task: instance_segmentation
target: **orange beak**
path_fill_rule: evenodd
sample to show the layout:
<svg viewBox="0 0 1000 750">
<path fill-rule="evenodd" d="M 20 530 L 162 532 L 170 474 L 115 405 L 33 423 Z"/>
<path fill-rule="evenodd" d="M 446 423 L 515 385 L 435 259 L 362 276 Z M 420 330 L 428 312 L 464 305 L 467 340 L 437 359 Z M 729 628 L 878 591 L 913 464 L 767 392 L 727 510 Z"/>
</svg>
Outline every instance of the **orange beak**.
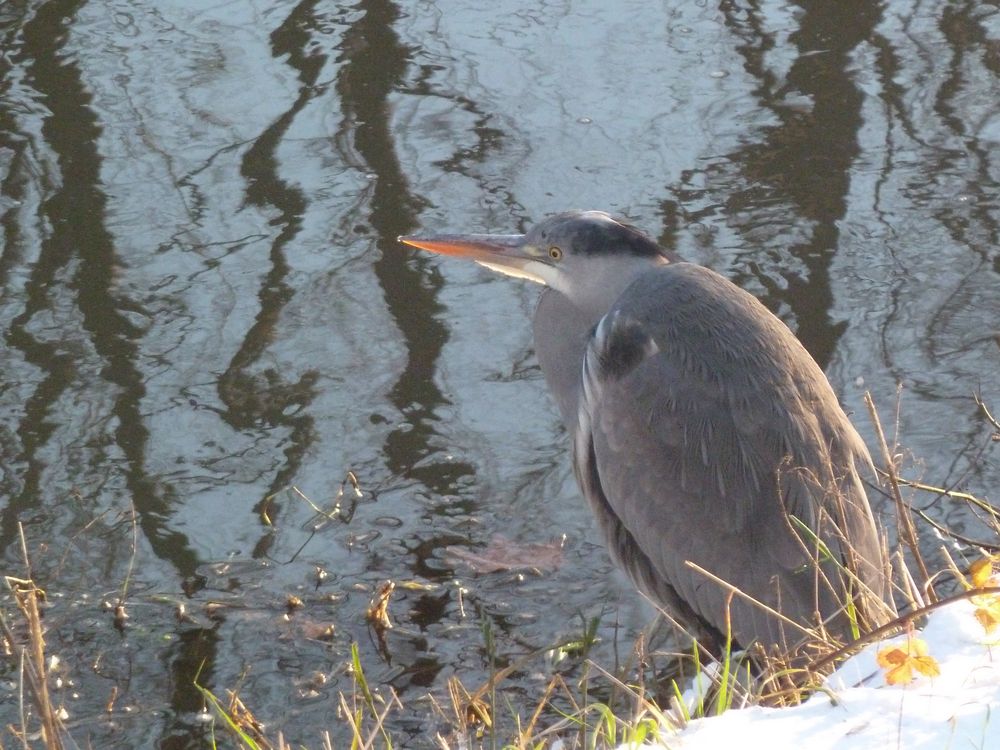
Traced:
<svg viewBox="0 0 1000 750">
<path fill-rule="evenodd" d="M 501 266 L 519 267 L 530 258 L 522 251 L 524 235 L 450 234 L 423 237 L 415 236 L 401 236 L 397 239 L 403 243 L 420 249 L 440 254 L 454 256 Z"/>
</svg>

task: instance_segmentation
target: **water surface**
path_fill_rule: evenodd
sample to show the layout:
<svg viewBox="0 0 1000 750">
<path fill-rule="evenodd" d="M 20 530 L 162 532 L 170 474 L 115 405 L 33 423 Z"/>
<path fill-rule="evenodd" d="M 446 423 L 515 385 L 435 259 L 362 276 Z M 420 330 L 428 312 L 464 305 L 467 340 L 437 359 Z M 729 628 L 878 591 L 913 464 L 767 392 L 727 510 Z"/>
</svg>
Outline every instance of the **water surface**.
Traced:
<svg viewBox="0 0 1000 750">
<path fill-rule="evenodd" d="M 458 262 L 419 255 L 396 244 L 396 235 L 418 231 L 518 231 L 551 212 L 598 207 L 624 216 L 688 258 L 708 265 L 755 293 L 793 328 L 826 371 L 866 440 L 874 436 L 861 399 L 869 389 L 902 447 L 906 475 L 997 499 L 1000 456 L 973 393 L 1000 412 L 1000 253 L 998 239 L 1000 16 L 995 2 L 520 2 L 197 2 L 193 0 L 7 0 L 0 8 L 0 217 L 4 243 L 0 261 L 0 543 L 6 572 L 25 575 L 17 527 L 23 524 L 36 580 L 50 591 L 48 647 L 61 658 L 65 687 L 57 693 L 80 745 L 138 748 L 206 747 L 210 731 L 193 678 L 220 694 L 240 683 L 244 701 L 291 741 L 318 747 L 321 729 L 343 732 L 335 718 L 336 695 L 352 686 L 344 666 L 355 641 L 374 685 L 398 691 L 408 709 L 392 718 L 394 730 L 418 747 L 441 727 L 426 696 L 442 697 L 451 674 L 474 688 L 490 673 L 481 622 L 490 623 L 499 665 L 578 633 L 585 619 L 601 616 L 596 660 L 610 666 L 651 616 L 609 563 L 574 487 L 564 435 L 534 359 L 529 322 L 536 290 Z M 483 549 L 496 532 L 527 543 L 565 539 L 563 566 L 553 572 L 475 574 L 444 553 L 447 546 Z M 362 617 L 375 587 L 386 578 L 400 582 L 389 608 L 396 626 L 381 647 Z M 540 657 L 510 677 L 530 711 L 552 669 Z M 16 666 L 5 666 L 0 724 L 18 723 Z M 931 494 L 916 499 L 973 536 L 984 532 Z M 101 602 L 115 602 L 127 580 L 128 624 L 121 634 Z M 318 517 L 292 486 L 326 509 L 344 488 L 339 518 Z M 286 616 L 291 593 L 306 606 Z M 362 496 L 343 480 L 355 473 Z"/>
</svg>

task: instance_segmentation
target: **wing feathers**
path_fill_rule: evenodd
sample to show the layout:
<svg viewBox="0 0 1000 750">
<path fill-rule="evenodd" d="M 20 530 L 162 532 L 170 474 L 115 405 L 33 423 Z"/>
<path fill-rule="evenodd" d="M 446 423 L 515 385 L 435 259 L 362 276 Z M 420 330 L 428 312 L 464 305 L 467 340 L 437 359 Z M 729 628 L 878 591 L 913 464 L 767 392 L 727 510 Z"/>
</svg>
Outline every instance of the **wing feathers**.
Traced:
<svg viewBox="0 0 1000 750">
<path fill-rule="evenodd" d="M 844 591 L 816 585 L 816 565 L 808 572 L 810 549 L 786 517 L 791 513 L 835 550 L 846 549 L 845 536 L 872 572 L 879 568 L 880 554 L 871 513 L 855 468 L 870 463 L 865 447 L 840 408 L 824 374 L 783 324 L 749 295 L 711 271 L 690 264 L 675 263 L 643 274 L 595 327 L 584 356 L 575 445 L 576 473 L 618 558 L 640 586 L 654 596 L 685 602 L 693 614 L 719 632 L 724 631 L 726 591 L 693 573 L 686 563 L 689 559 L 802 623 L 834 614 L 844 601 Z M 733 626 L 741 643 L 757 639 L 775 644 L 782 626 L 750 606 L 734 603 Z M 836 495 L 846 501 L 840 506 L 830 498 Z"/>
</svg>

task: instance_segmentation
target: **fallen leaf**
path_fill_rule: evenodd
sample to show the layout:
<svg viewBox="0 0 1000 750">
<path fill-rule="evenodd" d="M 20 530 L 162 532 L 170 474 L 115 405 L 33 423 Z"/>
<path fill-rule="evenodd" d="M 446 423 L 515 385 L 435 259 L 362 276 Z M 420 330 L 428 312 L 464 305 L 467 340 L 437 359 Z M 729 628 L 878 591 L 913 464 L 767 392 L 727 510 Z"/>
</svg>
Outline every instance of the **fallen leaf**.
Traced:
<svg viewBox="0 0 1000 750">
<path fill-rule="evenodd" d="M 977 607 L 973 614 L 985 630 L 986 634 L 990 634 L 1000 626 L 1000 597 L 993 594 L 972 596 L 971 601 Z M 969 580 L 967 584 L 974 589 L 997 585 L 997 578 L 994 574 L 995 557 L 989 556 L 974 561 L 969 567 Z"/>
<path fill-rule="evenodd" d="M 977 608 L 973 614 L 983 627 L 987 635 L 990 634 L 1000 625 L 1000 604 L 996 602 L 989 605 Z"/>
<path fill-rule="evenodd" d="M 541 543 L 518 543 L 499 535 L 494 535 L 485 549 L 474 551 L 460 547 L 450 546 L 445 549 L 446 559 L 449 563 L 463 563 L 474 571 L 480 573 L 516 570 L 555 570 L 562 565 L 562 539 Z"/>
<path fill-rule="evenodd" d="M 416 580 L 398 581 L 397 586 L 406 590 L 423 592 L 434 591 L 438 589 L 439 585 L 434 583 L 415 581 Z"/>
<path fill-rule="evenodd" d="M 394 581 L 386 581 L 380 588 L 371 601 L 366 613 L 366 618 L 378 632 L 393 628 L 388 613 L 388 603 L 395 586 Z"/>
<path fill-rule="evenodd" d="M 981 558 L 972 563 L 969 568 L 969 574 L 973 588 L 982 588 L 991 585 L 993 576 L 993 559 L 988 557 L 986 558 Z"/>
<path fill-rule="evenodd" d="M 877 661 L 880 667 L 886 669 L 885 680 L 888 685 L 908 684 L 915 677 L 914 672 L 930 677 L 937 677 L 940 673 L 940 668 L 936 660 L 929 655 L 926 643 L 922 640 L 908 635 L 905 642 L 891 646 L 881 650 L 877 654 Z"/>
</svg>

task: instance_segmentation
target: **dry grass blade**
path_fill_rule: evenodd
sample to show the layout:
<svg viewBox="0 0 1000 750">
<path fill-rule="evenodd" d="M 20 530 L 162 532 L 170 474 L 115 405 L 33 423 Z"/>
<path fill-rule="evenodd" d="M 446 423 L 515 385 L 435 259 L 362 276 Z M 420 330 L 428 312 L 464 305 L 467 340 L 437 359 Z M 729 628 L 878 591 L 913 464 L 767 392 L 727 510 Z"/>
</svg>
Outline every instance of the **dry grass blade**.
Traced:
<svg viewBox="0 0 1000 750">
<path fill-rule="evenodd" d="M 589 665 L 598 671 L 604 678 L 624 692 L 632 695 L 635 699 L 636 707 L 634 714 L 630 721 L 636 723 L 648 715 L 653 717 L 661 726 L 671 726 L 673 722 L 671 722 L 658 706 L 648 699 L 640 692 L 631 686 L 626 684 L 620 679 L 595 662 L 588 660 Z"/>
<path fill-rule="evenodd" d="M 453 676 L 448 679 L 448 692 L 456 724 L 466 729 L 480 725 L 488 728 L 492 726 L 492 718 L 489 705 L 482 698 L 483 690 L 479 691 L 475 694 L 470 694 L 469 692 L 457 677 Z"/>
<path fill-rule="evenodd" d="M 391 750 L 392 744 L 389 734 L 385 727 L 385 721 L 391 711 L 395 708 L 404 708 L 393 689 L 390 699 L 385 705 L 381 712 L 373 711 L 374 725 L 368 733 L 367 739 L 364 735 L 363 713 L 357 709 L 353 710 L 342 692 L 339 696 L 339 705 L 342 714 L 346 719 L 351 728 L 353 735 L 351 747 L 357 750 L 368 750 L 373 747 L 380 734 L 385 742 L 385 747 Z M 328 736 L 326 742 L 330 742 Z"/>
<path fill-rule="evenodd" d="M 23 673 L 26 677 L 31 697 L 41 722 L 41 738 L 47 750 L 60 750 L 64 747 L 62 736 L 65 732 L 48 690 L 46 675 L 45 644 L 38 602 L 44 598 L 44 592 L 31 581 L 6 577 L 6 582 L 14 597 L 27 629 L 27 644 L 21 647 Z M 14 643 L 13 636 L 4 623 L 5 636 Z M 21 726 L 22 737 L 27 735 L 27 727 Z"/>
<path fill-rule="evenodd" d="M 685 561 L 685 565 L 731 593 L 745 600 L 798 631 L 808 638 L 816 638 L 816 632 L 808 628 L 742 591 L 742 590 L 691 561 Z"/>
<path fill-rule="evenodd" d="M 520 741 L 523 745 L 529 742 L 537 723 L 549 701 L 557 685 L 557 682 L 562 682 L 562 678 L 557 675 L 549 680 L 543 695 L 537 704 L 535 709 L 526 727 L 520 733 Z"/>
</svg>

